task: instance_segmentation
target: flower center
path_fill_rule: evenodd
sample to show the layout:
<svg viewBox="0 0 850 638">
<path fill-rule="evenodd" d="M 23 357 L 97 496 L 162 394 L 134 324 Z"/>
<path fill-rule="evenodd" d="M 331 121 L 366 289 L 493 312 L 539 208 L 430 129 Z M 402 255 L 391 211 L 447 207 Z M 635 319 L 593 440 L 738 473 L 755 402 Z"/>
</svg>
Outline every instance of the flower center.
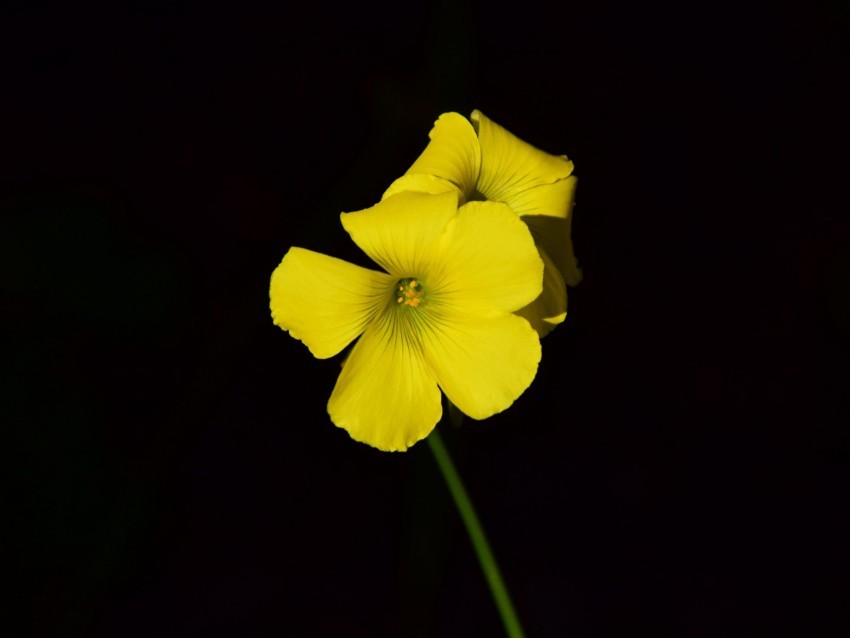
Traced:
<svg viewBox="0 0 850 638">
<path fill-rule="evenodd" d="M 399 305 L 403 304 L 415 308 L 419 306 L 422 302 L 425 294 L 419 281 L 415 278 L 405 278 L 398 281 L 396 285 L 396 301 Z"/>
</svg>

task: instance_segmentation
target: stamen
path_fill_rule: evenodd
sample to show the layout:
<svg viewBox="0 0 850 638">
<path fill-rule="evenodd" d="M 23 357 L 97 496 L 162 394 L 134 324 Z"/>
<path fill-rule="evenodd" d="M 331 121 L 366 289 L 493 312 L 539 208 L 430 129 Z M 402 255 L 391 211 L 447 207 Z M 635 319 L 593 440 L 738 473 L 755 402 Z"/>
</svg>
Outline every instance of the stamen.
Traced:
<svg viewBox="0 0 850 638">
<path fill-rule="evenodd" d="M 425 292 L 422 289 L 421 283 L 417 280 L 413 278 L 407 278 L 399 281 L 397 287 L 396 300 L 397 304 L 403 304 L 415 308 L 421 304 L 425 296 Z"/>
</svg>

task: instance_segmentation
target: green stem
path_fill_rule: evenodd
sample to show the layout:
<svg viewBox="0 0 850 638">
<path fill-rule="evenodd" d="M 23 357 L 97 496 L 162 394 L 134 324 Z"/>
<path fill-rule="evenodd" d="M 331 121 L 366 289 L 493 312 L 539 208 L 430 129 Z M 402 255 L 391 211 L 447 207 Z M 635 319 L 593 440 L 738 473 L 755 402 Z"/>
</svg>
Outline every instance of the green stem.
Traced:
<svg viewBox="0 0 850 638">
<path fill-rule="evenodd" d="M 456 469 L 436 428 L 427 439 L 472 542 L 474 549 L 509 638 L 523 638 L 524 635 L 516 613 L 483 529 Z"/>
</svg>

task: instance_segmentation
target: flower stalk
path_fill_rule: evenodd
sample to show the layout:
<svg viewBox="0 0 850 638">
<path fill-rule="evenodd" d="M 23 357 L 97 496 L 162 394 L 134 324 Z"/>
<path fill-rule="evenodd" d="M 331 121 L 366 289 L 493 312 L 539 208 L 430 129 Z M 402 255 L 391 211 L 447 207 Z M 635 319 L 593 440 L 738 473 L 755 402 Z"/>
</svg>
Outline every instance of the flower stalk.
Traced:
<svg viewBox="0 0 850 638">
<path fill-rule="evenodd" d="M 509 638 L 523 638 L 524 634 L 509 594 L 484 531 L 465 488 L 437 429 L 426 438 L 451 494 L 474 548 L 477 557 Z"/>
</svg>

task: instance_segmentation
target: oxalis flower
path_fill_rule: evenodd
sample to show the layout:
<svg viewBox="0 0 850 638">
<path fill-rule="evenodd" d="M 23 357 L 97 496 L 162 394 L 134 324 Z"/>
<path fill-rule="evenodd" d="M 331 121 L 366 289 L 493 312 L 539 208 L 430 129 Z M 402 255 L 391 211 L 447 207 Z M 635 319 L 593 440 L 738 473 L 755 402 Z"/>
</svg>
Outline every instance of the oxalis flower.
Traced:
<svg viewBox="0 0 850 638">
<path fill-rule="evenodd" d="M 440 115 L 429 135 L 430 143 L 404 176 L 394 182 L 386 192 L 384 198 L 406 190 L 435 193 L 453 191 L 458 193 L 461 203 L 478 200 L 504 202 L 529 226 L 545 266 L 543 293 L 531 304 L 521 309 L 518 314 L 527 318 L 542 337 L 565 319 L 567 310 L 567 293 L 565 284 L 576 285 L 582 277 L 574 255 L 571 237 L 571 225 L 576 179 L 572 174 L 573 164 L 567 157 L 548 154 L 523 141 L 476 110 L 468 120 L 456 112 Z"/>
<path fill-rule="evenodd" d="M 385 271 L 372 270 L 302 248 L 291 247 L 271 277 L 270 304 L 274 322 L 306 345 L 316 358 L 333 357 L 359 337 L 344 364 L 327 406 L 332 421 L 357 440 L 387 451 L 402 451 L 428 435 L 442 415 L 440 388 L 463 413 L 480 420 L 508 408 L 534 379 L 541 354 L 539 337 L 526 320 L 513 313 L 540 295 L 544 268 L 529 231 L 507 205 L 493 202 L 469 202 L 459 208 L 456 193 L 430 194 L 406 192 L 385 199 L 369 209 L 341 215 L 342 225 L 357 245 Z"/>
</svg>

